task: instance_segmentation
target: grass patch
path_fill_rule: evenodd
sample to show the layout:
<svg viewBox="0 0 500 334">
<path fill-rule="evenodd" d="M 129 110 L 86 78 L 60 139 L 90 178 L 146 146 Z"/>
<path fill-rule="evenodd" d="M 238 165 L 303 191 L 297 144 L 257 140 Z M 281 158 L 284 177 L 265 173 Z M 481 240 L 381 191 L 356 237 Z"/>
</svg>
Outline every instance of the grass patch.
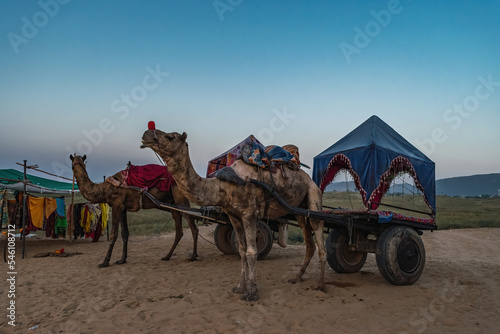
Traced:
<svg viewBox="0 0 500 334">
<path fill-rule="evenodd" d="M 500 227 L 500 197 L 482 198 L 466 198 L 443 196 L 437 196 L 437 224 L 440 229 L 472 228 L 491 227 Z"/>
</svg>

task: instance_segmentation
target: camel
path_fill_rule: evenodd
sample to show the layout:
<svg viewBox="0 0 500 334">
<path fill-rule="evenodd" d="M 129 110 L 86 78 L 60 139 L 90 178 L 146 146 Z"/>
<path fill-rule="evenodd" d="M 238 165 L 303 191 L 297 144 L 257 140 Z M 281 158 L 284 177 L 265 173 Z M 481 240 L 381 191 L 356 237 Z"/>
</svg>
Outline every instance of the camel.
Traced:
<svg viewBox="0 0 500 334">
<path fill-rule="evenodd" d="M 320 190 L 307 173 L 300 169 L 286 171 L 288 177 L 284 176 L 280 172 L 272 174 L 266 171 L 257 171 L 257 167 L 249 165 L 241 160 L 237 161 L 229 167 L 240 179 L 240 184 L 227 181 L 216 178 L 202 178 L 195 172 L 190 159 L 186 133 L 167 133 L 154 129 L 149 129 L 143 135 L 141 148 L 149 147 L 159 155 L 169 167 L 171 173 L 181 191 L 192 203 L 202 206 L 219 206 L 227 214 L 234 229 L 239 243 L 239 251 L 241 259 L 241 275 L 239 284 L 233 288 L 233 292 L 242 294 L 242 300 L 249 301 L 256 301 L 259 297 L 256 282 L 256 224 L 259 219 L 276 218 L 284 216 L 288 213 L 277 201 L 270 198 L 263 189 L 249 182 L 250 179 L 257 179 L 268 184 L 272 184 L 277 191 L 289 204 L 306 208 L 310 210 L 318 211 L 322 210 L 322 194 Z M 297 220 L 303 234 L 306 245 L 306 253 L 301 267 L 297 275 L 288 282 L 295 283 L 303 280 L 303 276 L 316 249 L 312 236 L 313 229 L 317 240 L 320 263 L 320 276 L 317 288 L 325 292 L 324 275 L 326 252 L 323 242 L 323 221 L 315 219 L 307 219 L 303 216 L 296 216 Z"/>
<path fill-rule="evenodd" d="M 92 182 L 88 176 L 84 163 L 87 156 L 70 156 L 73 172 L 81 194 L 88 200 L 95 203 L 108 203 L 112 210 L 112 218 L 111 241 L 110 245 L 104 260 L 98 267 L 108 267 L 114 245 L 118 236 L 119 225 L 121 224 L 121 232 L 123 243 L 122 257 L 115 264 L 122 264 L 126 263 L 127 255 L 127 248 L 129 233 L 127 219 L 127 211 L 131 212 L 135 212 L 141 209 L 151 209 L 157 207 L 150 199 L 144 196 L 138 191 L 127 188 L 115 186 L 108 182 L 96 184 Z M 149 188 L 148 192 L 160 201 L 172 204 L 188 207 L 190 206 L 189 200 L 185 197 L 177 186 L 173 185 L 168 192 L 158 190 L 157 188 Z M 175 223 L 175 240 L 169 252 L 162 260 L 166 261 L 170 259 L 178 243 L 183 236 L 182 219 L 182 214 L 178 211 L 170 211 Z M 191 230 L 193 238 L 193 252 L 188 261 L 194 261 L 198 258 L 197 247 L 198 229 L 192 216 L 186 215 L 185 217 Z M 121 182 L 121 173 L 118 173 L 113 176 Z"/>
</svg>

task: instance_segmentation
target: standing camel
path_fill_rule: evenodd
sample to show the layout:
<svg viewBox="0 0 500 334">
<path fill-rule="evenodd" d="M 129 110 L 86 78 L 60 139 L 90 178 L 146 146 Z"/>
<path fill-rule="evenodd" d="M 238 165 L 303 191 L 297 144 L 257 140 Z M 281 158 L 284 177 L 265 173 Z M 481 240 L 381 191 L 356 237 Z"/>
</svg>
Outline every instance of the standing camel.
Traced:
<svg viewBox="0 0 500 334">
<path fill-rule="evenodd" d="M 186 133 L 165 133 L 159 130 L 150 129 L 143 134 L 141 148 L 148 147 L 160 155 L 169 167 L 170 171 L 178 186 L 190 202 L 203 206 L 220 206 L 229 217 L 239 242 L 239 250 L 242 268 L 239 285 L 233 288 L 233 292 L 243 294 L 242 299 L 248 301 L 258 300 L 258 292 L 255 280 L 255 271 L 257 251 L 256 244 L 256 224 L 259 219 L 276 218 L 286 215 L 288 212 L 274 200 L 268 199 L 264 190 L 248 181 L 252 179 L 258 179 L 268 184 L 272 184 L 278 193 L 291 205 L 304 207 L 310 210 L 318 211 L 322 209 L 322 193 L 306 172 L 300 169 L 294 170 L 287 170 L 288 178 L 279 173 L 272 174 L 266 171 L 258 172 L 256 167 L 239 160 L 229 167 L 242 181 L 243 185 L 221 180 L 216 178 L 205 179 L 199 176 L 193 168 L 189 155 Z M 306 245 L 306 252 L 304 260 L 299 272 L 290 282 L 295 283 L 301 281 L 307 267 L 315 251 L 315 247 L 312 235 L 313 229 L 318 246 L 321 272 L 317 288 L 325 292 L 324 276 L 325 258 L 326 253 L 323 242 L 323 221 L 297 216 L 298 223 L 302 231 Z"/>
<path fill-rule="evenodd" d="M 127 211 L 131 212 L 135 212 L 141 209 L 149 209 L 158 207 L 148 198 L 143 196 L 140 192 L 123 187 L 118 187 L 108 182 L 96 184 L 92 182 L 88 176 L 84 163 L 86 156 L 69 155 L 72 162 L 72 169 L 80 191 L 84 198 L 95 203 L 105 203 L 109 204 L 112 210 L 112 219 L 111 242 L 104 260 L 98 267 L 108 267 L 114 245 L 118 236 L 119 225 L 121 224 L 121 233 L 123 241 L 122 257 L 115 264 L 122 264 L 126 263 L 127 253 L 127 246 L 129 234 L 127 219 Z M 170 191 L 161 191 L 154 187 L 148 190 L 154 197 L 163 202 L 189 207 L 190 205 L 189 201 L 182 193 L 176 185 L 172 185 Z M 175 222 L 175 228 L 176 232 L 174 242 L 169 252 L 162 260 L 166 261 L 170 259 L 178 243 L 183 236 L 182 221 L 182 215 L 180 212 L 171 210 L 171 214 Z M 191 230 L 193 238 L 193 253 L 188 261 L 195 261 L 197 257 L 197 247 L 198 229 L 193 218 L 188 215 L 185 217 Z M 117 173 L 114 177 L 121 181 L 121 173 Z"/>
</svg>

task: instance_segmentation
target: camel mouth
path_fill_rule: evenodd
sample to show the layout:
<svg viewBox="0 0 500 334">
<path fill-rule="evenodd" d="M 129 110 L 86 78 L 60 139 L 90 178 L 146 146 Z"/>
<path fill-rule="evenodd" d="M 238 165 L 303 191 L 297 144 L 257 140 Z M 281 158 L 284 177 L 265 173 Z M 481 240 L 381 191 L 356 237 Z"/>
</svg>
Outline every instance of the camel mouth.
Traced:
<svg viewBox="0 0 500 334">
<path fill-rule="evenodd" d="M 140 146 L 141 149 L 147 148 L 151 148 L 156 142 L 154 141 L 146 140 L 142 140 L 142 144 Z"/>
</svg>

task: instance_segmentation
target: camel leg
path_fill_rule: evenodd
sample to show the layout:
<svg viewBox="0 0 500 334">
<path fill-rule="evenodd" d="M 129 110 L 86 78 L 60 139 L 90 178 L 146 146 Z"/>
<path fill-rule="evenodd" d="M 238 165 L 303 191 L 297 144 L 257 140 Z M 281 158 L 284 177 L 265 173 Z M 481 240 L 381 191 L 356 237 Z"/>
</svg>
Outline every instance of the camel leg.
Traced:
<svg viewBox="0 0 500 334">
<path fill-rule="evenodd" d="M 183 214 L 181 218 L 179 211 L 174 213 L 179 215 L 179 221 L 181 232 L 179 239 L 179 241 L 182 236 L 182 217 L 185 218 L 191 231 L 193 239 L 193 252 L 189 261 L 196 261 L 198 256 L 197 251 L 197 243 L 199 231 L 194 219 L 191 215 L 187 214 Z M 175 204 L 181 205 L 186 207 L 190 207 L 190 203 L 188 199 L 184 196 L 177 186 L 172 188 L 172 192 Z M 174 245 L 171 251 L 165 258 L 162 258 L 162 260 L 168 260 L 173 252 L 175 247 Z M 176 241 L 177 239 L 177 221 L 173 211 L 172 215 L 176 223 Z"/>
<path fill-rule="evenodd" d="M 247 242 L 246 253 L 246 290 L 242 298 L 243 300 L 248 301 L 256 301 L 259 299 L 257 286 L 256 283 L 256 273 L 257 251 L 256 241 L 257 219 L 253 215 L 248 217 L 244 217 L 243 219 L 245 238 Z"/>
<path fill-rule="evenodd" d="M 247 264 L 246 253 L 247 243 L 245 238 L 245 234 L 242 223 L 238 220 L 234 218 L 230 217 L 231 222 L 234 230 L 236 234 L 237 239 L 239 243 L 239 252 L 241 260 L 241 270 L 240 283 L 235 287 L 231 290 L 235 293 L 243 294 L 246 290 Z"/>
<path fill-rule="evenodd" d="M 121 232 L 123 243 L 123 245 L 122 256 L 120 260 L 116 261 L 116 264 L 122 264 L 126 263 L 127 254 L 128 240 L 129 234 L 127 218 L 127 213 L 125 209 L 126 208 L 123 208 L 121 216 L 121 227 L 122 231 Z"/>
<path fill-rule="evenodd" d="M 323 240 L 323 233 L 324 221 L 317 219 L 308 219 L 311 227 L 315 232 L 315 236 L 318 247 L 318 254 L 320 262 L 320 277 L 318 283 L 318 289 L 326 293 L 326 289 L 324 279 L 326 260 L 326 249 Z M 322 211 L 322 193 L 318 188 L 313 186 L 308 191 L 308 208 L 313 211 Z"/>
<path fill-rule="evenodd" d="M 314 242 L 312 236 L 312 230 L 310 225 L 306 222 L 306 217 L 302 216 L 296 216 L 297 220 L 300 227 L 301 228 L 306 246 L 306 253 L 303 262 L 303 264 L 299 272 L 294 279 L 290 279 L 289 282 L 294 284 L 302 281 L 303 276 L 313 256 L 315 251 L 315 247 Z"/>
<path fill-rule="evenodd" d="M 175 239 L 173 244 L 168 254 L 160 260 L 167 261 L 171 258 L 171 257 L 176 247 L 183 236 L 182 219 L 182 218 L 181 214 L 177 211 L 172 211 L 171 213 L 173 220 L 174 218 L 175 226 Z"/>
<path fill-rule="evenodd" d="M 111 235 L 110 237 L 111 241 L 106 255 L 104 261 L 100 264 L 97 266 L 101 268 L 110 266 L 109 265 L 109 263 L 113 249 L 118 236 L 118 230 L 120 222 L 120 218 L 122 214 L 119 208 L 113 208 L 112 211 L 112 222 Z"/>
<path fill-rule="evenodd" d="M 310 219 L 310 223 L 315 233 L 316 242 L 318 246 L 318 255 L 320 262 L 320 276 L 317 289 L 326 292 L 326 289 L 324 281 L 325 272 L 326 258 L 326 249 L 323 240 L 323 229 L 324 223 L 322 220 L 314 219 Z"/>
<path fill-rule="evenodd" d="M 199 231 L 198 227 L 196 225 L 194 218 L 190 215 L 186 215 L 185 219 L 187 221 L 192 234 L 193 240 L 193 252 L 189 261 L 196 261 L 198 256 L 197 251 L 197 243 Z"/>
</svg>

